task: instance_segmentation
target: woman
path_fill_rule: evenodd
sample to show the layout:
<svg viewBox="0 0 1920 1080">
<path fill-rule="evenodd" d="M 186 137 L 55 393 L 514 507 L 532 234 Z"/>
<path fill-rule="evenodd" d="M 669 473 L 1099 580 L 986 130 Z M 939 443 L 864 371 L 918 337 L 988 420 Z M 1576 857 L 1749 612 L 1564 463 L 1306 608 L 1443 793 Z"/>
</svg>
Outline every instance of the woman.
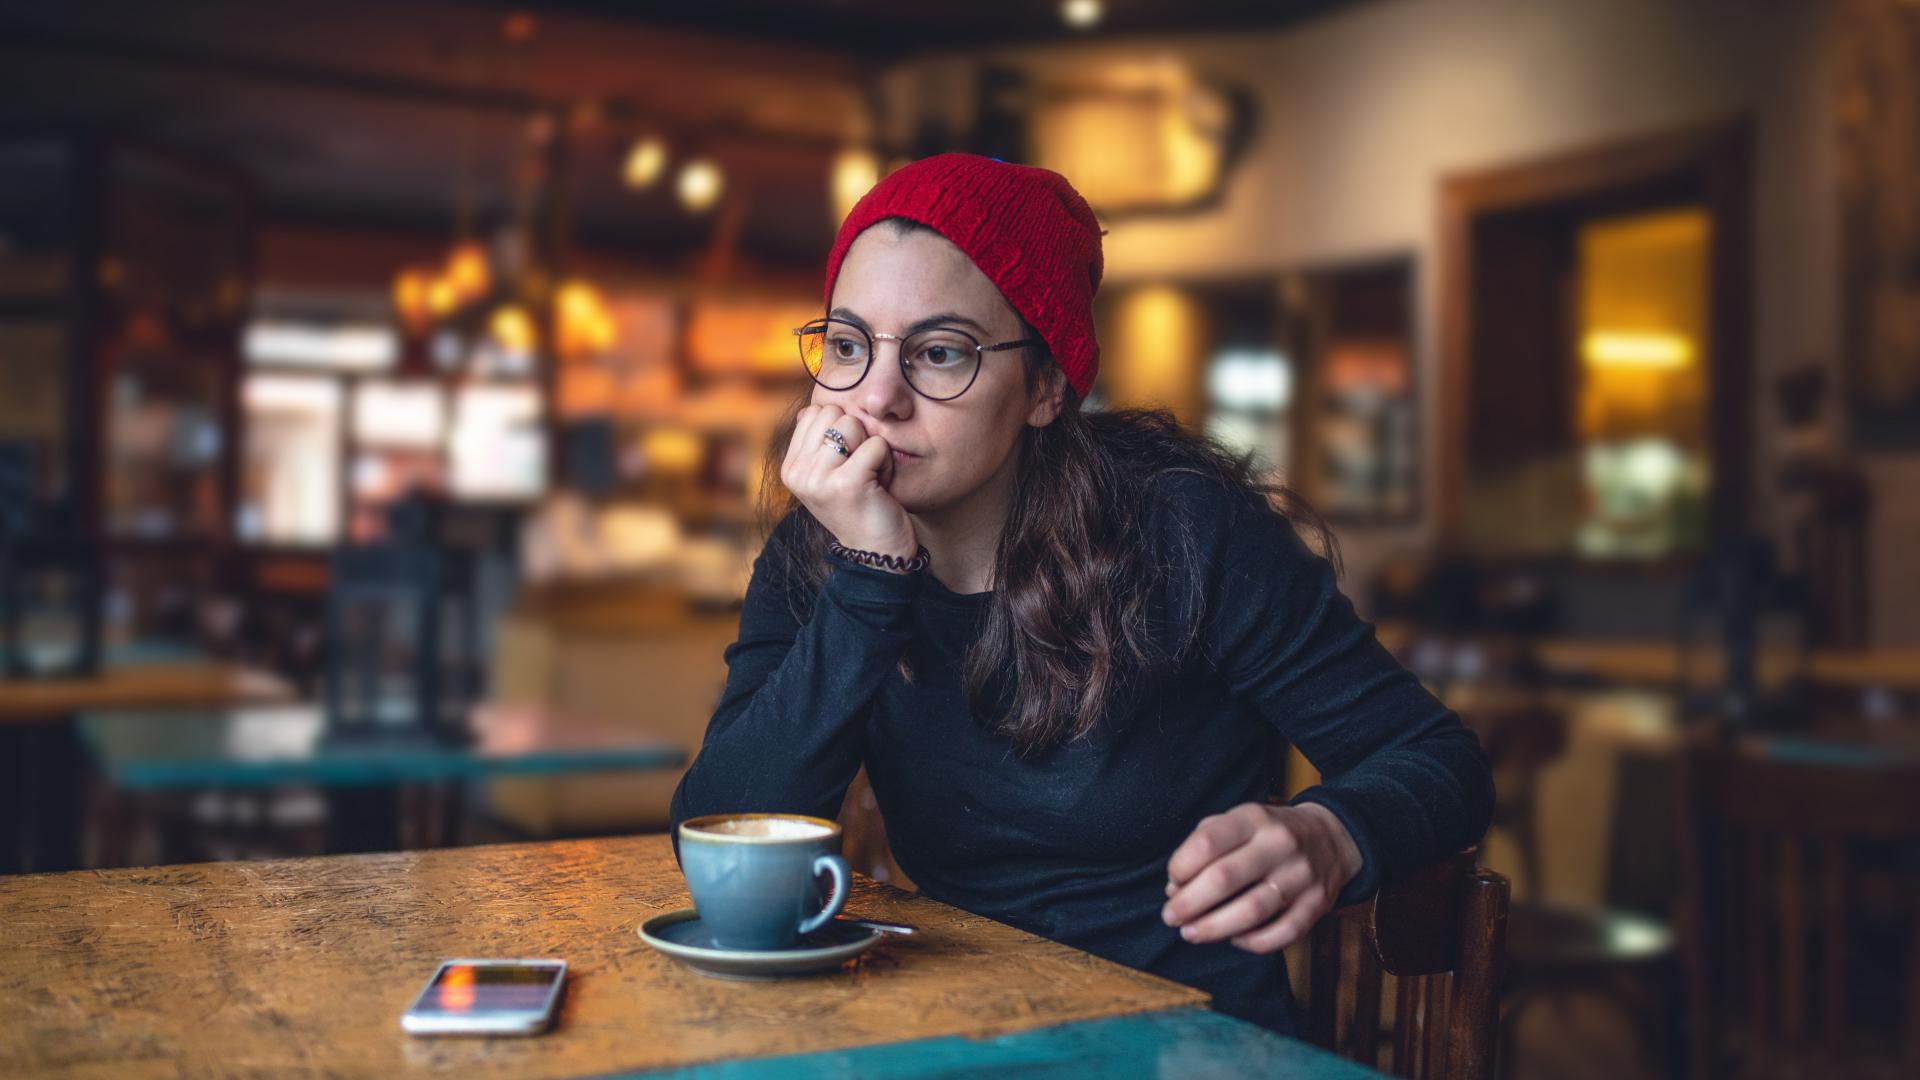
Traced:
<svg viewBox="0 0 1920 1080">
<path fill-rule="evenodd" d="M 798 332 L 814 390 L 773 452 L 786 507 L 754 568 L 721 702 L 673 802 L 673 823 L 710 812 L 781 811 L 832 817 L 864 762 L 898 863 L 930 897 L 1210 992 L 1218 1009 L 1290 1033 L 1295 1025 L 1281 951 L 1336 903 L 1358 901 L 1395 876 L 1475 842 L 1489 821 L 1492 786 L 1477 740 L 1384 651 L 1335 586 L 1332 566 L 1305 546 L 1245 465 L 1156 412 L 1082 413 L 1099 362 L 1090 306 L 1102 272 L 1100 230 L 1087 204 L 1058 173 L 950 153 L 910 164 L 881 181 L 846 218 L 826 266 L 827 318 Z M 1284 806 L 1267 804 L 1274 739 L 1297 745 L 1326 777 Z"/>
</svg>

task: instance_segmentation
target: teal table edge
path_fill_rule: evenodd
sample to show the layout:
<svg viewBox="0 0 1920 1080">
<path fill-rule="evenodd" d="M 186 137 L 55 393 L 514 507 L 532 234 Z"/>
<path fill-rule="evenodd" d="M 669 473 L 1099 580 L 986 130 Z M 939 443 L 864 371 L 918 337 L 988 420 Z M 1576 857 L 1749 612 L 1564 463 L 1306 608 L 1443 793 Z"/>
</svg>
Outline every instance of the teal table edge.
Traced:
<svg viewBox="0 0 1920 1080">
<path fill-rule="evenodd" d="M 78 732 L 102 774 L 118 788 L 132 792 L 201 787 L 244 788 L 290 785 L 349 786 L 418 783 L 502 776 L 532 776 L 674 769 L 686 763 L 686 753 L 674 744 L 648 742 L 534 748 L 505 752 L 424 742 L 316 747 L 308 753 L 237 756 L 218 742 L 218 711 L 184 711 L 176 713 L 127 711 L 84 714 Z"/>
<path fill-rule="evenodd" d="M 1891 747 L 1808 737 L 1784 736 L 1765 736 L 1757 744 L 1763 756 L 1785 763 L 1863 769 L 1897 765 L 1920 757 L 1910 747 Z"/>
<path fill-rule="evenodd" d="M 669 747 L 539 753 L 500 759 L 460 755 L 457 751 L 409 751 L 406 756 L 383 760 L 360 758 L 308 763 L 294 762 L 239 763 L 206 761 L 161 762 L 105 761 L 97 757 L 109 779 L 118 787 L 132 791 L 152 791 L 200 787 L 246 788 L 309 784 L 323 786 L 366 786 L 494 777 L 571 775 L 674 769 L 686 763 L 686 753 Z"/>
<path fill-rule="evenodd" d="M 102 667 L 183 665 L 206 662 L 210 658 L 205 651 L 190 644 L 159 639 L 144 639 L 130 642 L 103 643 L 100 658 Z M 6 646 L 0 646 L 0 667 L 4 666 L 8 653 Z M 31 682 L 39 676 L 30 675 L 23 678 L 22 682 Z"/>
<path fill-rule="evenodd" d="M 680 1069 L 612 1074 L 608 1080 L 645 1077 L 652 1080 L 819 1080 L 859 1077 L 865 1080 L 924 1080 L 993 1074 L 999 1077 L 1157 1077 L 1174 1080 L 1259 1076 L 1310 1078 L 1314 1080 L 1360 1080 L 1383 1075 L 1301 1041 L 1201 1008 L 1183 1008 L 1057 1025 L 989 1038 L 943 1037 L 804 1054 L 726 1061 Z"/>
</svg>

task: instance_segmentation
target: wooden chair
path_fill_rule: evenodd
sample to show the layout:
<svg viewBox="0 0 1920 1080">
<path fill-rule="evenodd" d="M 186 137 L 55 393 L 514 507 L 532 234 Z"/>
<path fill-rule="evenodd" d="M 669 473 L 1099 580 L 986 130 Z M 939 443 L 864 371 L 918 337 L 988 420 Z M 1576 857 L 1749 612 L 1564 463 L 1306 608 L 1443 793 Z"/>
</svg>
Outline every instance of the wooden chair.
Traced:
<svg viewBox="0 0 1920 1080">
<path fill-rule="evenodd" d="M 1476 852 L 1469 850 L 1427 867 L 1404 880 L 1383 888 L 1373 900 L 1338 910 L 1321 921 L 1310 936 L 1308 1038 L 1317 1045 L 1371 1067 L 1380 1067 L 1383 973 L 1395 976 L 1396 995 L 1391 1032 L 1393 1074 L 1439 1080 L 1484 1080 L 1493 1076 L 1509 887 L 1505 877 L 1476 867 Z M 1342 981 L 1343 961 L 1350 952 L 1356 960 L 1351 981 Z"/>
<path fill-rule="evenodd" d="M 484 660 L 479 649 L 479 631 L 462 553 L 407 542 L 337 547 L 331 559 L 327 604 L 328 650 L 325 684 L 330 729 L 340 734 L 402 731 L 458 738 L 465 730 L 468 712 L 484 692 Z"/>
<path fill-rule="evenodd" d="M 1920 1075 L 1920 887 L 1920 760 L 1832 744 L 1812 753 L 1762 741 L 1739 743 L 1704 742 L 1689 748 L 1684 767 L 1686 918 L 1683 926 L 1692 1024 L 1691 1075 L 1699 1080 L 1732 1075 L 1831 1077 Z"/>
<path fill-rule="evenodd" d="M 1544 901 L 1537 824 L 1538 782 L 1543 770 L 1561 757 L 1568 745 L 1569 720 L 1562 708 L 1531 702 L 1505 708 L 1464 709 L 1463 720 L 1480 738 L 1492 764 L 1497 792 L 1492 828 L 1509 830 L 1517 849 L 1521 898 L 1511 904 L 1506 947 L 1507 966 L 1500 1020 L 1502 1076 L 1516 1075 L 1516 1035 L 1522 1014 L 1539 1000 L 1578 994 L 1597 995 L 1614 1005 L 1634 1024 L 1651 1067 L 1670 1074 L 1679 1062 L 1676 1016 L 1681 984 L 1677 943 L 1668 920 L 1610 907 L 1569 905 Z"/>
</svg>

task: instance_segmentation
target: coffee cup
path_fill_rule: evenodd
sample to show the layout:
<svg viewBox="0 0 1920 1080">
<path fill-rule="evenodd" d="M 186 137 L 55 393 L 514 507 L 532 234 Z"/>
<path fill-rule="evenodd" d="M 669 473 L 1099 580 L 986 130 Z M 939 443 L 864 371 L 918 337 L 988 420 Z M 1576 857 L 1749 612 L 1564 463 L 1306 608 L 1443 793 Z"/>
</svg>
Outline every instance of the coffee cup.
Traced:
<svg viewBox="0 0 1920 1080">
<path fill-rule="evenodd" d="M 805 815 L 770 813 L 738 813 L 703 816 L 682 822 L 678 829 L 680 862 L 700 920 L 721 948 L 757 950 L 782 949 L 824 926 L 843 910 L 852 883 L 848 865 L 839 853 L 843 833 L 837 822 Z M 831 877 L 832 895 L 822 896 L 821 876 Z"/>
</svg>

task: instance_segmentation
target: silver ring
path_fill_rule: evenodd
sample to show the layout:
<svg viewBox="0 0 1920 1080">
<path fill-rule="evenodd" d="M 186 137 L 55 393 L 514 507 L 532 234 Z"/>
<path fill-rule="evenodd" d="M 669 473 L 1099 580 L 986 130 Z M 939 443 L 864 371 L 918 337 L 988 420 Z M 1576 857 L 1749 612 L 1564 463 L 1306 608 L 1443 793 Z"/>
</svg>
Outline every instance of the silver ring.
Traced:
<svg viewBox="0 0 1920 1080">
<path fill-rule="evenodd" d="M 836 429 L 830 427 L 823 433 L 823 443 L 832 447 L 843 457 L 850 456 L 851 452 L 846 445 L 844 435 Z"/>
</svg>

